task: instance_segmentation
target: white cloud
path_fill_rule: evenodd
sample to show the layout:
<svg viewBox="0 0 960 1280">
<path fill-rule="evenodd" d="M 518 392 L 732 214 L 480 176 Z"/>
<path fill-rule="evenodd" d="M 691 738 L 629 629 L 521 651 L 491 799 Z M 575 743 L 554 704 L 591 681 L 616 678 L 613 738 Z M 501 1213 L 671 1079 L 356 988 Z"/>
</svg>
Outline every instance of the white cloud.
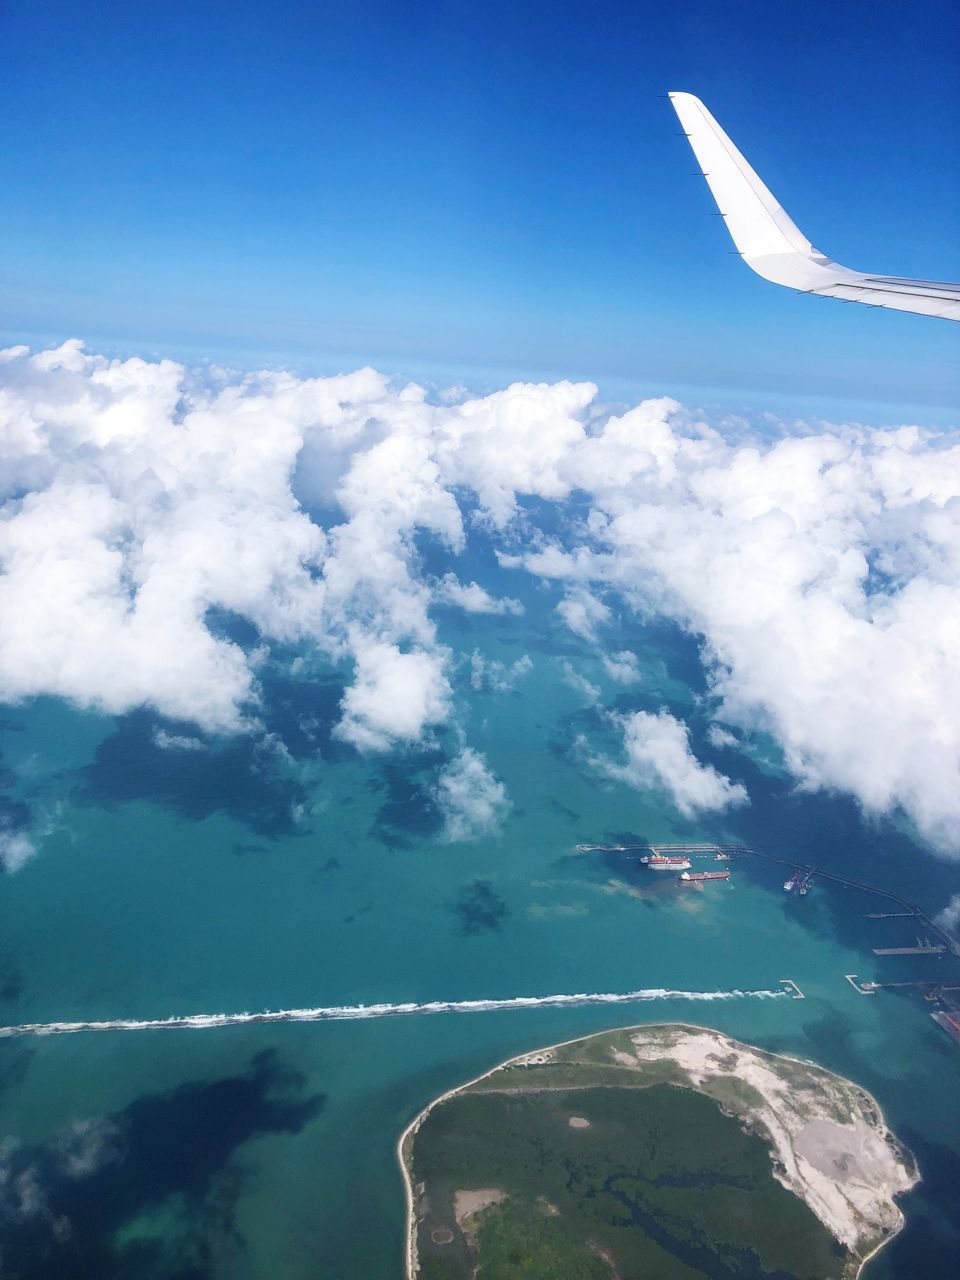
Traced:
<svg viewBox="0 0 960 1280">
<path fill-rule="evenodd" d="M 533 663 L 529 655 L 523 655 L 513 663 L 508 665 L 499 660 L 484 657 L 479 650 L 474 650 L 470 660 L 470 686 L 476 692 L 484 691 L 500 693 L 507 692 L 513 689 L 517 683 L 533 669 Z"/>
<path fill-rule="evenodd" d="M 444 816 L 444 838 L 451 842 L 467 841 L 498 832 L 510 806 L 504 784 L 493 776 L 481 754 L 465 746 L 458 756 L 441 770 L 435 794 L 437 802 Z"/>
<path fill-rule="evenodd" d="M 429 609 L 440 592 L 460 593 L 460 605 L 490 607 L 485 587 L 425 577 L 417 546 L 424 531 L 456 554 L 466 545 L 461 493 L 497 542 L 501 564 L 557 581 L 565 594 L 558 610 L 566 625 L 591 644 L 614 623 L 609 604 L 667 618 L 697 638 L 723 723 L 777 740 L 789 770 L 804 786 L 846 790 L 872 813 L 903 809 L 925 837 L 951 852 L 960 846 L 960 445 L 917 428 L 803 427 L 780 439 L 742 426 L 726 437 L 669 400 L 651 400 L 608 418 L 590 408 L 597 390 L 591 384 L 515 385 L 491 395 L 432 405 L 418 387 L 396 387 L 369 368 L 337 378 L 301 379 L 285 372 L 197 377 L 171 361 L 105 360 L 71 343 L 36 356 L 12 347 L 0 365 L 0 701 L 52 694 L 115 713 L 145 704 L 209 731 L 236 731 L 257 721 L 257 660 L 211 624 L 212 615 L 239 614 L 263 640 L 314 649 L 348 673 L 341 735 L 367 750 L 416 740 L 450 712 L 449 656 L 438 642 Z M 561 503 L 576 489 L 588 499 L 559 520 L 562 536 L 539 533 L 527 497 Z M 626 660 L 607 658 L 610 678 L 626 679 Z M 337 512 L 317 524 L 310 504 Z"/>
<path fill-rule="evenodd" d="M 935 918 L 937 923 L 947 930 L 955 933 L 960 931 L 960 894 L 955 894 L 947 905 Z"/>
<path fill-rule="evenodd" d="M 37 853 L 37 848 L 33 841 L 24 833 L 0 832 L 0 864 L 7 873 L 14 873 Z"/>
<path fill-rule="evenodd" d="M 628 684 L 636 682 L 640 677 L 639 667 L 635 654 L 625 650 L 615 653 L 602 656 L 603 666 L 609 678 L 619 683 Z"/>
<path fill-rule="evenodd" d="M 343 718 L 335 731 L 338 736 L 361 750 L 384 750 L 394 742 L 412 743 L 419 739 L 425 726 L 446 719 L 451 689 L 442 669 L 443 661 L 439 654 L 421 651 L 401 652 L 397 647 L 380 642 L 356 644 L 356 681 L 345 693 L 342 704 Z"/>
<path fill-rule="evenodd" d="M 740 746 L 738 739 L 731 733 L 720 725 L 714 722 L 709 725 L 707 732 L 707 738 L 711 745 L 718 748 L 736 748 Z"/>
<path fill-rule="evenodd" d="M 600 699 L 600 689 L 575 669 L 569 661 L 561 660 L 559 665 L 565 683 L 592 703 L 597 703 Z"/>
<path fill-rule="evenodd" d="M 524 610 L 522 603 L 515 599 L 507 597 L 498 598 L 491 595 L 480 585 L 475 582 L 463 584 L 452 574 L 447 574 L 437 585 L 435 592 L 436 598 L 441 602 L 457 606 L 470 613 L 522 616 Z"/>
<path fill-rule="evenodd" d="M 688 727 L 664 709 L 656 715 L 640 711 L 616 719 L 622 728 L 626 763 L 617 764 L 608 760 L 595 759 L 594 763 L 608 776 L 641 789 L 663 789 L 670 795 L 678 810 L 688 818 L 705 811 L 717 811 L 747 803 L 747 792 L 741 784 L 732 782 L 711 766 L 700 763 L 690 750 Z"/>
<path fill-rule="evenodd" d="M 597 627 L 610 619 L 610 610 L 587 590 L 581 587 L 571 590 L 557 606 L 557 611 L 569 629 L 582 638 L 590 642 L 595 642 L 597 638 Z"/>
<path fill-rule="evenodd" d="M 156 728 L 153 734 L 153 743 L 162 750 L 195 751 L 205 750 L 206 744 L 200 739 L 192 736 L 172 734 L 162 729 Z"/>
</svg>

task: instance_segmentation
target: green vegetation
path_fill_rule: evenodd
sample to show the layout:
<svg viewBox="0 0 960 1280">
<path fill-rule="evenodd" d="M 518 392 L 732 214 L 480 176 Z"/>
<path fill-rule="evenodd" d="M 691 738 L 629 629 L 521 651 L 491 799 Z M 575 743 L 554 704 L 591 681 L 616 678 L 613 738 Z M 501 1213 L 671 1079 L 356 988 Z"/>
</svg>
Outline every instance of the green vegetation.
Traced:
<svg viewBox="0 0 960 1280">
<path fill-rule="evenodd" d="M 609 1087 L 632 1073 L 590 1055 L 589 1087 L 568 1087 L 570 1064 L 511 1066 L 433 1109 L 415 1136 L 412 1155 L 414 1183 L 423 1185 L 418 1212 L 418 1250 L 423 1280 L 545 1280 L 630 1280 L 655 1276 L 660 1280 L 693 1280 L 702 1276 L 824 1280 L 841 1275 L 848 1255 L 801 1200 L 774 1180 L 768 1147 L 706 1095 L 664 1082 L 629 1088 Z M 456 1220 L 457 1190 L 496 1188 L 507 1197 Z"/>
</svg>

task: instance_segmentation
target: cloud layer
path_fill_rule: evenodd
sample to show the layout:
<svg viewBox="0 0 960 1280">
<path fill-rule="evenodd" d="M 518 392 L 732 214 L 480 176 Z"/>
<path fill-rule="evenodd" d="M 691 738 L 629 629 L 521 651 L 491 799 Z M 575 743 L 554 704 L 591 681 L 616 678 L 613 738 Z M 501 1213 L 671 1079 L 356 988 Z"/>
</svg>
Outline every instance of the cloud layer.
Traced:
<svg viewBox="0 0 960 1280">
<path fill-rule="evenodd" d="M 720 724 L 773 735 L 800 784 L 849 791 L 870 812 L 902 809 L 931 841 L 956 852 L 960 840 L 960 447 L 916 428 L 802 427 L 775 437 L 718 431 L 668 399 L 649 400 L 621 414 L 602 414 L 592 384 L 516 385 L 484 397 L 432 404 L 420 387 L 396 387 L 370 369 L 335 378 L 303 379 L 284 373 L 197 376 L 171 361 L 107 360 L 69 344 L 34 355 L 19 347 L 0 360 L 0 700 L 50 693 L 116 713 L 144 703 L 209 731 L 236 731 L 257 721 L 259 651 L 231 640 L 230 619 L 245 619 L 264 643 L 311 648 L 349 673 L 338 734 L 363 751 L 416 741 L 453 714 L 454 656 L 439 643 L 431 609 L 437 602 L 480 613 L 515 614 L 520 606 L 454 574 L 428 576 L 417 543 L 428 536 L 456 558 L 472 529 L 484 529 L 508 568 L 549 581 L 561 589 L 560 620 L 602 658 L 610 679 L 630 682 L 635 668 L 615 631 L 618 610 L 667 616 L 700 640 Z M 737 796 L 734 785 L 691 759 L 683 725 L 668 715 L 625 720 L 626 766 L 640 776 L 672 759 L 667 784 L 680 805 Z M 538 529 L 532 498 L 557 508 L 556 517 Z"/>
</svg>

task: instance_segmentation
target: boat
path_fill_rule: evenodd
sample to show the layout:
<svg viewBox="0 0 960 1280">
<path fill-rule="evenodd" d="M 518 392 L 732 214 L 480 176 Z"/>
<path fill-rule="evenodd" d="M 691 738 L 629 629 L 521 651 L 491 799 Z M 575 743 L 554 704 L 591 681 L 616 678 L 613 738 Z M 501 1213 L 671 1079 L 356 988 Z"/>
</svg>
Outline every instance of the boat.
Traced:
<svg viewBox="0 0 960 1280">
<path fill-rule="evenodd" d="M 685 871 L 680 874 L 679 879 L 684 882 L 691 883 L 706 881 L 722 881 L 729 880 L 731 873 L 727 870 L 716 871 L 698 872 L 692 873 Z"/>
<path fill-rule="evenodd" d="M 681 855 L 666 855 L 656 853 L 641 858 L 640 862 L 652 870 L 673 871 L 677 872 L 689 870 L 692 864 L 688 857 Z"/>
<path fill-rule="evenodd" d="M 790 893 L 796 888 L 799 880 L 799 873 L 795 873 L 784 883 L 783 887 L 785 892 Z"/>
<path fill-rule="evenodd" d="M 715 861 L 726 861 L 730 859 L 730 855 L 727 853 L 722 851 L 718 851 L 715 856 Z"/>
</svg>

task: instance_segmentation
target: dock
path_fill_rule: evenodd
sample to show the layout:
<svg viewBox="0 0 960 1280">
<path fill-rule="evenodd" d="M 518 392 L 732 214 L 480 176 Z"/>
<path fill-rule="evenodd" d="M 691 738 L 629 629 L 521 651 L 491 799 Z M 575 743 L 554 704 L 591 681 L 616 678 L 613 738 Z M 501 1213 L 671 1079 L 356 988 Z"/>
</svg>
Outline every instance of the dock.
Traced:
<svg viewBox="0 0 960 1280">
<path fill-rule="evenodd" d="M 898 989 L 918 989 L 924 992 L 925 998 L 951 1000 L 955 998 L 954 993 L 960 992 L 960 986 L 938 980 L 922 979 L 916 980 L 886 981 L 882 982 L 867 981 L 860 984 L 857 988 L 863 994 L 872 994 L 879 990 Z M 858 986 L 853 980 L 858 975 L 844 975 L 853 985 Z"/>
<path fill-rule="evenodd" d="M 833 882 L 869 893 L 893 903 L 902 909 L 897 914 L 913 916 L 934 936 L 940 939 L 940 951 L 947 951 L 960 958 L 960 941 L 919 907 L 897 893 L 863 881 L 818 868 L 810 867 L 809 871 L 819 879 Z M 754 856 L 786 867 L 797 868 L 796 860 L 779 857 L 747 846 L 721 846 L 729 851 Z M 898 949 L 882 949 L 876 954 L 915 954 L 909 950 L 905 953 Z M 929 954 L 925 948 L 920 954 Z"/>
<path fill-rule="evenodd" d="M 863 918 L 878 919 L 914 918 L 937 942 L 918 943 L 915 947 L 876 948 L 872 951 L 878 956 L 915 955 L 941 955 L 948 952 L 953 956 L 960 957 L 960 940 L 919 907 L 896 892 L 882 888 L 874 884 L 814 866 L 799 866 L 796 859 L 780 857 L 744 844 L 725 844 L 710 842 L 696 842 L 681 844 L 649 844 L 621 845 L 577 844 L 578 852 L 626 853 L 640 851 L 650 854 L 672 855 L 683 854 L 693 857 L 713 857 L 717 862 L 736 857 L 751 856 L 784 867 L 801 876 L 804 894 L 808 889 L 814 878 L 865 892 L 884 900 L 899 909 L 869 913 Z"/>
<path fill-rule="evenodd" d="M 864 995 L 875 995 L 878 988 L 878 984 L 868 981 L 862 983 L 858 982 L 858 975 L 854 974 L 845 974 L 844 977 L 859 994 Z"/>
</svg>

